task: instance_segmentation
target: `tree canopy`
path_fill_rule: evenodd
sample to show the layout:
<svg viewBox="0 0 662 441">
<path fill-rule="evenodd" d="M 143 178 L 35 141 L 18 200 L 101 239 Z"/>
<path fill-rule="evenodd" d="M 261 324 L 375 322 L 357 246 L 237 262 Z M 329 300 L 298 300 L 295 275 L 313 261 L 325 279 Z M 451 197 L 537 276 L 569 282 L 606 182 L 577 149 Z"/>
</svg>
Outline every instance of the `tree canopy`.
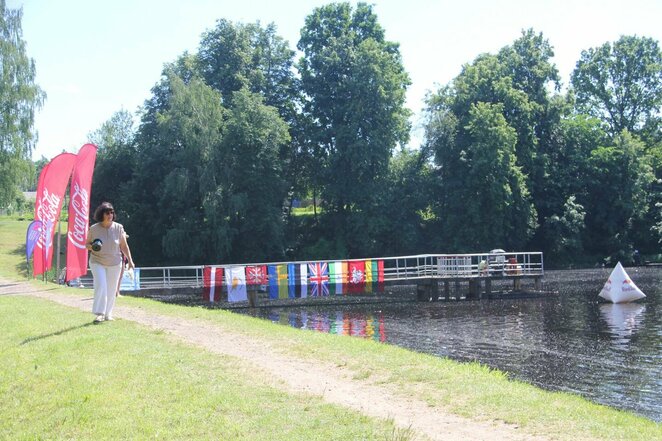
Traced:
<svg viewBox="0 0 662 441">
<path fill-rule="evenodd" d="M 662 142 L 659 92 L 660 74 L 659 51 L 655 40 L 629 36 L 582 53 L 568 91 L 562 91 L 551 42 L 530 28 L 496 53 L 485 53 L 466 63 L 457 76 L 428 95 L 424 119 L 424 138 L 421 146 L 407 146 L 411 124 L 404 97 L 410 82 L 396 42 L 390 42 L 370 4 L 334 3 L 314 9 L 304 22 L 298 43 L 299 60 L 274 25 L 244 24 L 221 19 L 202 36 L 197 52 L 185 53 L 167 65 L 140 112 L 136 129 L 128 112 L 120 111 L 91 136 L 100 146 L 93 187 L 93 200 L 112 199 L 129 233 L 136 258 L 143 264 L 239 263 L 291 259 L 326 259 L 424 253 L 482 252 L 496 247 L 514 251 L 543 250 L 550 264 L 594 263 L 617 258 L 627 263 L 634 249 L 655 255 L 662 240 Z M 302 201 L 313 209 L 302 216 L 294 206 Z"/>
<path fill-rule="evenodd" d="M 34 60 L 27 55 L 27 49 L 22 32 L 22 9 L 7 9 L 5 0 L 0 0 L 0 102 L 2 106 L 0 110 L 0 208 L 7 207 L 15 198 L 19 189 L 17 185 L 30 170 L 28 163 L 37 136 L 33 126 L 35 111 L 40 108 L 46 95 L 35 82 L 36 69 Z"/>
<path fill-rule="evenodd" d="M 650 38 L 633 36 L 623 36 L 614 43 L 606 42 L 601 46 L 583 51 L 571 78 L 578 110 L 604 121 L 612 135 L 617 136 L 624 130 L 634 133 L 640 134 L 646 131 L 659 131 L 660 109 L 662 102 L 662 52 L 657 41 Z"/>
</svg>

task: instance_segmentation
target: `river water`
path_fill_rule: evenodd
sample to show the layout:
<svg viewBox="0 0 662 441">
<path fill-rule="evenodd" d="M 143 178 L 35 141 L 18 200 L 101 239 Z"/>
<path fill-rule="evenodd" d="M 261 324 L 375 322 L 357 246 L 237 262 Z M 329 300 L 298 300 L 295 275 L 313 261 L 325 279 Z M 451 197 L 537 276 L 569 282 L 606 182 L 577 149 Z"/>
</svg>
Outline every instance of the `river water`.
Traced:
<svg viewBox="0 0 662 441">
<path fill-rule="evenodd" d="M 612 269 L 564 271 L 549 271 L 545 273 L 545 287 L 559 292 L 542 298 L 421 303 L 417 302 L 374 304 L 263 308 L 248 313 L 279 323 L 299 328 L 367 338 L 461 361 L 477 361 L 509 373 L 511 377 L 550 390 L 577 393 L 595 402 L 635 412 L 658 422 L 662 420 L 662 268 L 658 267 L 626 268 L 632 279 L 648 297 L 635 303 L 614 305 L 602 302 L 597 296 Z"/>
</svg>

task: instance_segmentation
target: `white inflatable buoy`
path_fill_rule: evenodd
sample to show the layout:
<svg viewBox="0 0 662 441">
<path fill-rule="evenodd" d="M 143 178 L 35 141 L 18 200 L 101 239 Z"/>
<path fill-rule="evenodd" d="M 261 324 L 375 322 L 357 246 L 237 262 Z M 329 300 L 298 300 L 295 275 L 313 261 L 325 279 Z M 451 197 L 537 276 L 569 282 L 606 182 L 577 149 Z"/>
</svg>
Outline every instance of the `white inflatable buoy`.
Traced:
<svg viewBox="0 0 662 441">
<path fill-rule="evenodd" d="M 622 303 L 631 302 L 646 297 L 644 293 L 635 285 L 626 272 L 619 261 L 599 294 L 599 296 L 613 303 Z"/>
</svg>

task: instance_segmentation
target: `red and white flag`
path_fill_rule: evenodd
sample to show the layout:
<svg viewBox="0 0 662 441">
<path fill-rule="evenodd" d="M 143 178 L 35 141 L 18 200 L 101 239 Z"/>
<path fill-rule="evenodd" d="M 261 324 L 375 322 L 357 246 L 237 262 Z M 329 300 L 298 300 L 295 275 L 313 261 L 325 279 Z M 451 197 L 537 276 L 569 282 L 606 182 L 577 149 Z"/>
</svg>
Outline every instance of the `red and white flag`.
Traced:
<svg viewBox="0 0 662 441">
<path fill-rule="evenodd" d="M 211 302 L 220 301 L 223 277 L 223 268 L 219 267 L 205 266 L 203 269 L 203 284 L 204 288 L 203 295 L 203 300 Z"/>
<path fill-rule="evenodd" d="M 76 155 L 71 153 L 62 153 L 54 158 L 44 167 L 39 178 L 35 206 L 35 219 L 43 222 L 43 233 L 37 242 L 33 260 L 34 276 L 45 273 L 51 267 L 53 250 L 52 243 L 55 230 L 60 214 L 68 181 L 76 159 Z"/>
<path fill-rule="evenodd" d="M 267 278 L 267 270 L 266 266 L 246 266 L 246 280 L 247 284 L 252 285 L 265 285 L 268 283 Z"/>
<path fill-rule="evenodd" d="M 348 265 L 347 284 L 348 292 L 355 293 L 359 293 L 365 290 L 366 277 L 365 276 L 365 261 L 350 261 Z"/>
<path fill-rule="evenodd" d="M 68 214 L 69 219 L 68 228 L 66 275 L 66 282 L 85 275 L 87 271 L 87 265 L 88 251 L 85 246 L 89 227 L 89 215 L 91 186 L 97 150 L 96 146 L 92 144 L 84 144 L 79 151 L 73 172 L 70 190 L 70 200 Z"/>
</svg>

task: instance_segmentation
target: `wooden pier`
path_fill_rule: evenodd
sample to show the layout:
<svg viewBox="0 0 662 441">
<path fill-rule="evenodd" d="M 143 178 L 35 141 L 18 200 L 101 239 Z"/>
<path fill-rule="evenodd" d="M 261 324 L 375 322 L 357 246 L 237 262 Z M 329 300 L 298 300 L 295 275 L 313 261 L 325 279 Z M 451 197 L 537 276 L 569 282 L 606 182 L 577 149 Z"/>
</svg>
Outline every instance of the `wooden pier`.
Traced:
<svg viewBox="0 0 662 441">
<path fill-rule="evenodd" d="M 511 276 L 501 276 L 451 277 L 443 279 L 433 278 L 422 280 L 417 283 L 417 300 L 422 301 L 459 300 L 463 299 L 470 300 L 479 300 L 492 298 L 498 292 L 493 290 L 493 281 L 508 281 L 508 292 L 515 294 L 529 293 L 533 292 L 542 292 L 542 276 L 534 275 L 513 275 Z M 533 290 L 529 289 L 525 290 L 522 289 L 522 280 L 533 280 Z M 503 290 L 500 290 L 498 294 L 503 295 Z M 467 289 L 462 289 L 463 286 L 467 286 Z"/>
<path fill-rule="evenodd" d="M 418 301 L 429 301 L 491 298 L 493 294 L 493 284 L 507 285 L 510 292 L 521 292 L 523 283 L 532 280 L 534 291 L 542 292 L 542 282 L 544 274 L 543 256 L 541 252 L 503 252 L 454 255 L 426 255 L 395 258 L 395 265 L 391 265 L 385 271 L 385 283 L 392 285 L 403 284 L 410 285 L 415 281 Z M 465 285 L 469 289 L 461 289 Z"/>
<path fill-rule="evenodd" d="M 513 297 L 526 292 L 542 292 L 542 283 L 544 275 L 543 256 L 541 252 L 511 252 L 496 253 L 454 254 L 433 254 L 363 259 L 347 259 L 340 262 L 371 261 L 379 261 L 383 267 L 380 284 L 388 291 L 394 291 L 396 294 L 389 293 L 388 297 L 392 299 L 398 295 L 396 286 L 411 286 L 416 288 L 415 298 L 419 301 L 466 300 L 489 299 L 511 293 Z M 194 290 L 203 286 L 203 266 L 158 267 L 140 268 L 140 290 L 172 292 Z M 250 306 L 279 300 L 272 300 L 263 294 L 264 286 L 251 285 L 247 286 Z M 218 267 L 257 266 L 317 263 L 317 262 L 336 263 L 340 261 L 311 261 L 256 263 L 236 265 L 213 265 Z M 411 290 L 403 291 L 403 296 L 411 297 Z M 379 294 L 371 293 L 364 296 L 379 297 Z M 355 297 L 363 294 L 352 293 L 348 297 Z M 372 281 L 377 282 L 376 273 Z M 340 299 L 347 297 L 331 296 Z M 135 291 L 134 295 L 142 295 Z"/>
</svg>

